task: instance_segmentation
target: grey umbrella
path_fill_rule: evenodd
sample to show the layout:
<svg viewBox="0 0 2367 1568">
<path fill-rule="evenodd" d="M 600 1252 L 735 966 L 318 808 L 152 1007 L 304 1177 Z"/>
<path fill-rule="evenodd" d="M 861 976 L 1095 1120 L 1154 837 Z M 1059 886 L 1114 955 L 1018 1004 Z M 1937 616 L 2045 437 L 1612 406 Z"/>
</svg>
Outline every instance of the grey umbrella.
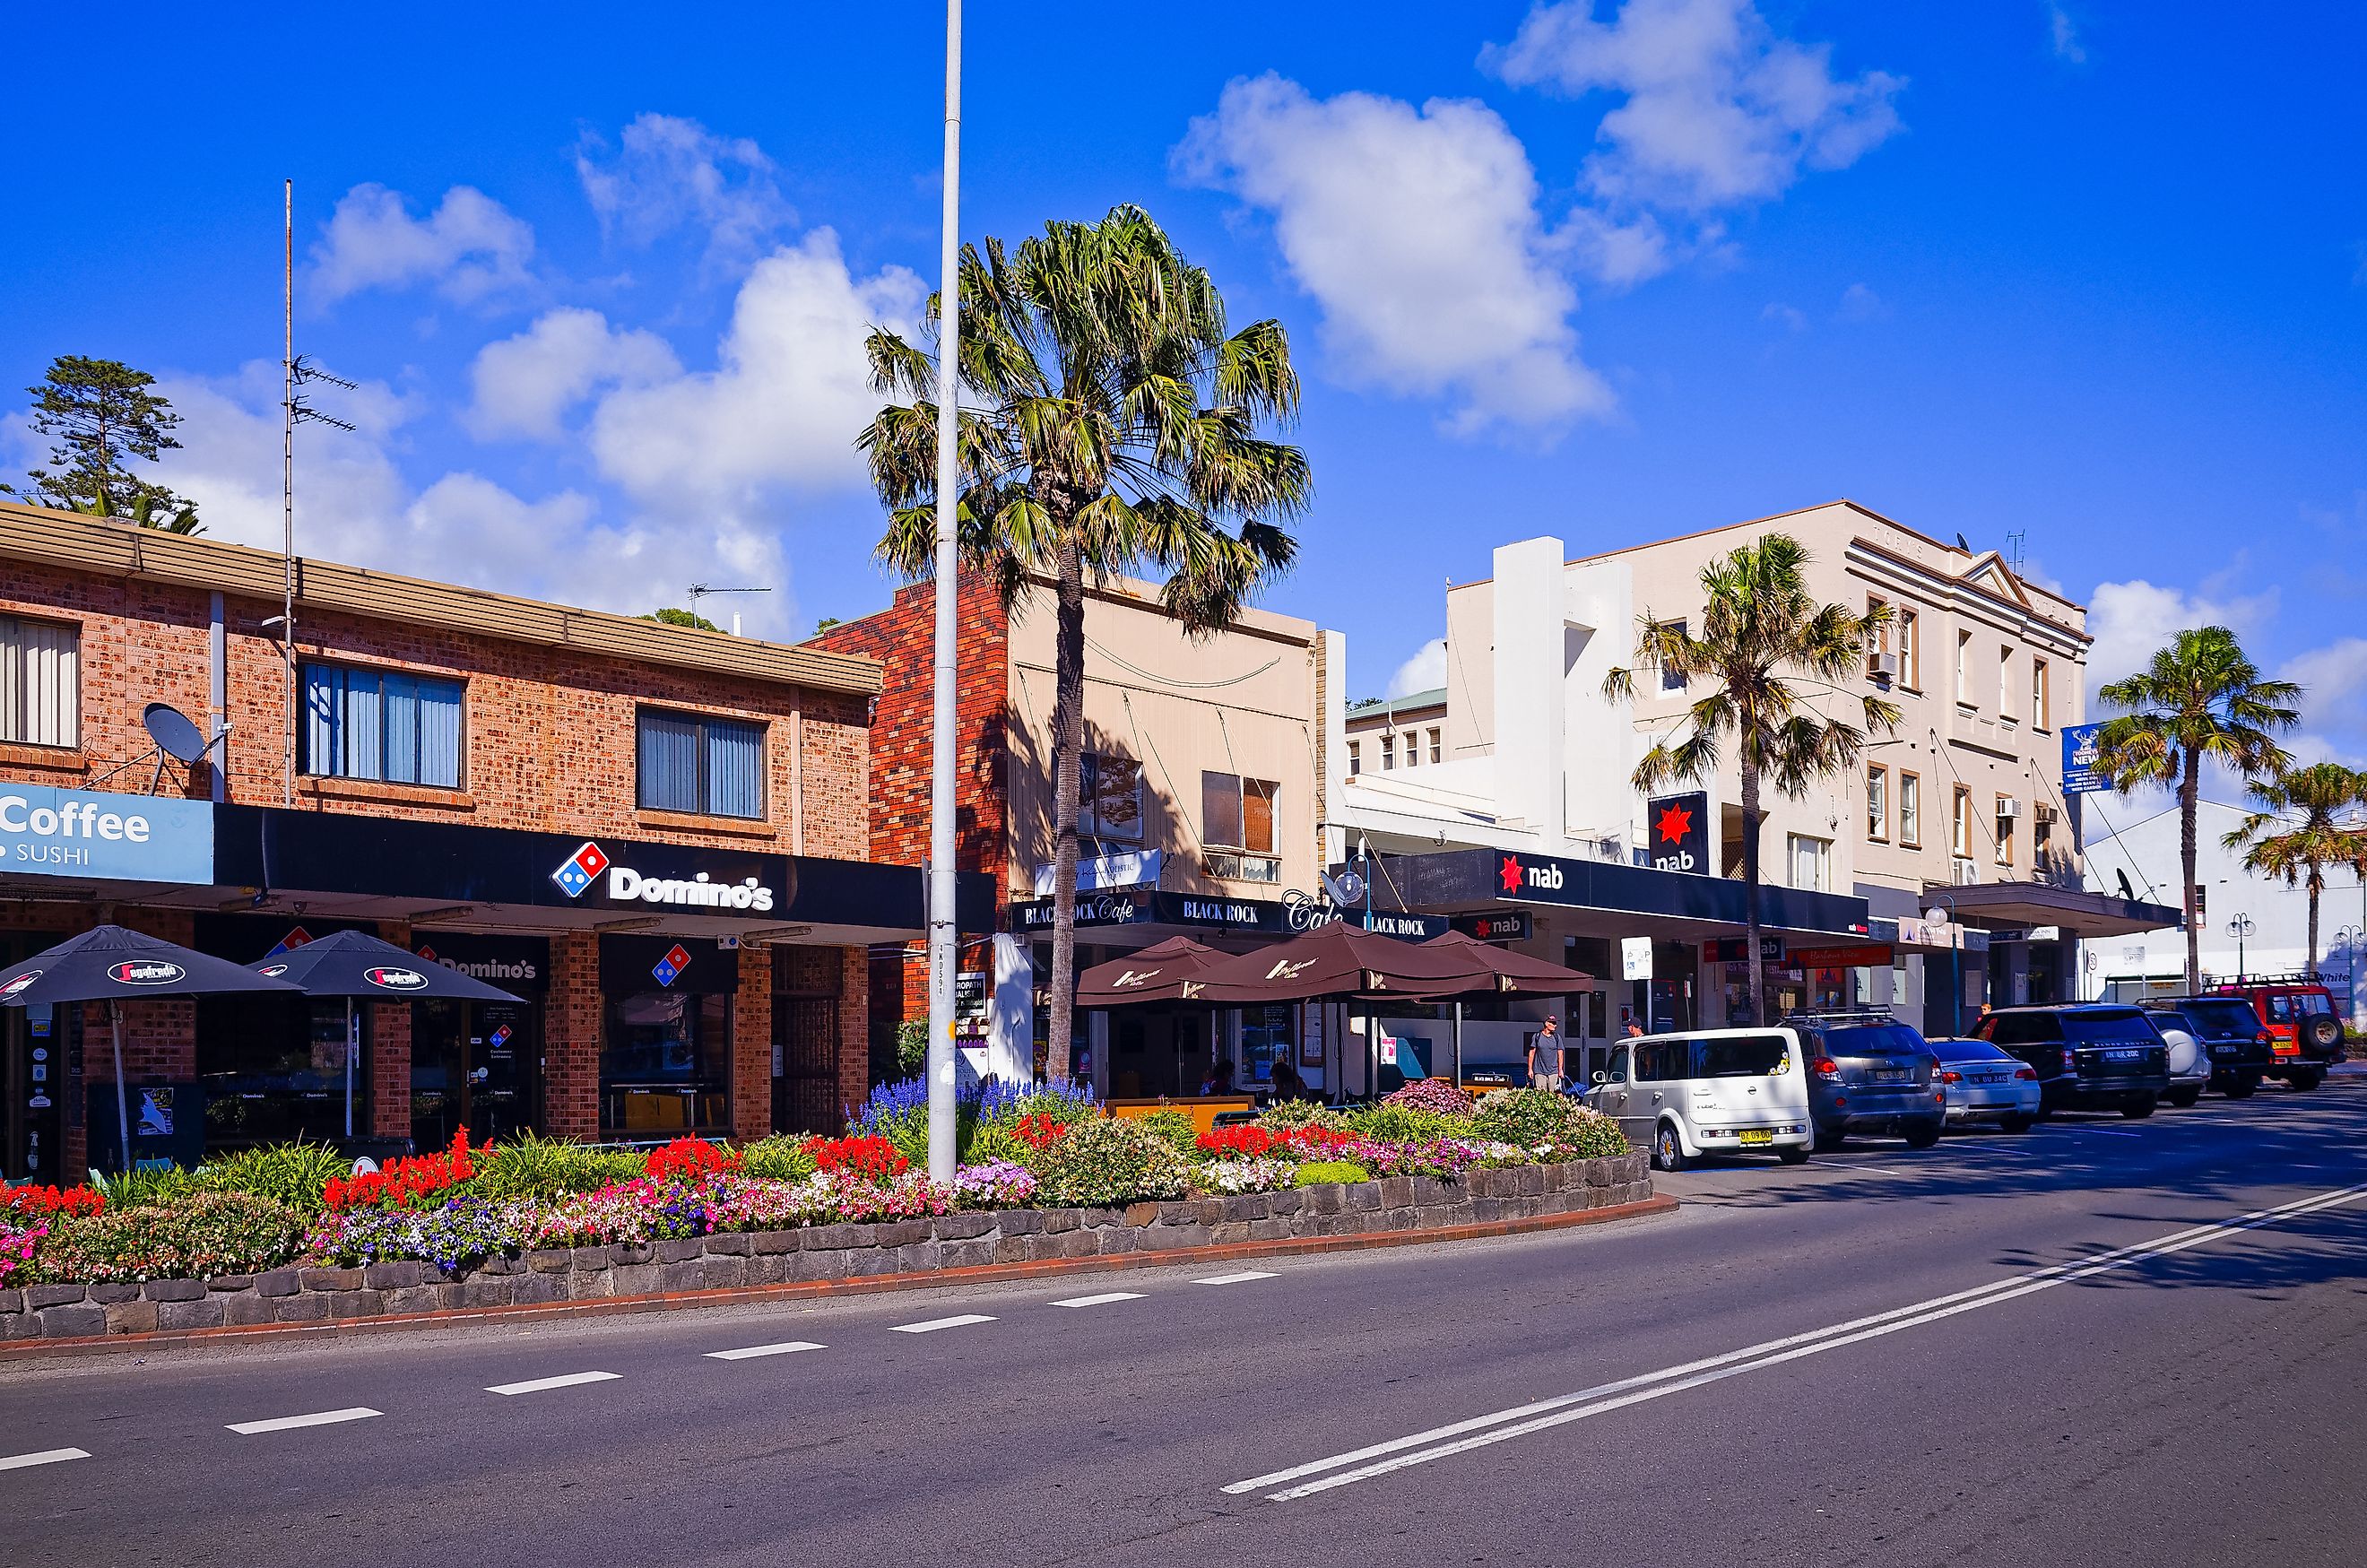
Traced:
<svg viewBox="0 0 2367 1568">
<path fill-rule="evenodd" d="M 0 1005 L 17 1007 L 104 1000 L 108 1005 L 112 1034 L 121 1157 L 128 1171 L 131 1158 L 127 1083 L 123 1068 L 120 1003 L 126 999 L 153 999 L 221 993 L 297 990 L 295 987 L 227 961 L 119 926 L 100 925 L 0 972 Z"/>
</svg>

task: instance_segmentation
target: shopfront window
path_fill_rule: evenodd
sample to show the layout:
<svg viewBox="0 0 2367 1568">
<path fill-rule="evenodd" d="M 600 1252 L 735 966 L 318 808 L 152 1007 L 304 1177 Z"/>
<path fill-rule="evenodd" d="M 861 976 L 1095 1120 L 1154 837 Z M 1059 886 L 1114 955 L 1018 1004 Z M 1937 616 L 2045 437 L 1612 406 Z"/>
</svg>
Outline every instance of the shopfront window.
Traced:
<svg viewBox="0 0 2367 1568">
<path fill-rule="evenodd" d="M 730 1068 L 732 999 L 728 994 L 654 990 L 608 998 L 600 1073 L 602 1132 L 623 1138 L 663 1137 L 685 1132 L 728 1130 L 730 1124 Z"/>
<path fill-rule="evenodd" d="M 1285 1004 L 1246 1008 L 1241 1012 L 1240 1072 L 1238 1081 L 1241 1086 L 1271 1083 L 1274 1063 L 1287 1059 L 1295 1044 L 1294 1007 Z"/>
<path fill-rule="evenodd" d="M 345 1001 L 266 994 L 202 997 L 196 1004 L 197 1071 L 204 1103 L 206 1146 L 210 1151 L 295 1141 L 336 1142 L 345 1135 L 347 1014 Z M 358 1060 L 352 1074 L 353 1127 L 358 1133 L 369 1127 L 368 1074 Z M 365 1004 L 355 1008 L 356 1027 L 368 1038 Z"/>
<path fill-rule="evenodd" d="M 642 710 L 637 719 L 638 804 L 642 809 L 761 819 L 764 814 L 764 732 L 763 725 L 704 716 Z"/>
<path fill-rule="evenodd" d="M 396 672 L 323 664 L 303 666 L 306 773 L 459 789 L 462 779 L 463 683 Z"/>
</svg>

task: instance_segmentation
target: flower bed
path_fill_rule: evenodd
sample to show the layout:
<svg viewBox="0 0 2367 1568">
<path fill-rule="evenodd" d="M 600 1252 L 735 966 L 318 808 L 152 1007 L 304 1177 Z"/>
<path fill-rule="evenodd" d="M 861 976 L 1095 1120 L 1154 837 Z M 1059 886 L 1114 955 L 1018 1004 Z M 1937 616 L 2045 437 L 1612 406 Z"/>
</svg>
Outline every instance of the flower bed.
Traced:
<svg viewBox="0 0 2367 1568">
<path fill-rule="evenodd" d="M 1530 1089 L 1492 1096 L 1474 1112 L 1431 1090 L 1345 1112 L 1289 1105 L 1256 1123 L 1196 1135 L 1186 1118 L 1105 1119 L 1076 1090 L 1008 1090 L 973 1098 L 962 1106 L 961 1140 L 968 1156 L 950 1183 L 930 1181 L 912 1156 L 926 1149 L 926 1098 L 896 1085 L 875 1094 L 843 1138 L 772 1138 L 735 1150 L 687 1138 L 639 1156 L 531 1138 L 472 1149 L 462 1134 L 449 1149 L 392 1163 L 377 1174 L 323 1176 L 319 1146 L 254 1152 L 229 1163 L 255 1190 L 226 1189 L 216 1167 L 101 1189 L 16 1190 L 0 1209 L 0 1288 L 22 1299 L 0 1303 L 0 1331 L 53 1333 L 51 1324 L 89 1320 L 49 1311 L 76 1304 L 135 1307 L 108 1316 L 108 1326 L 205 1315 L 135 1310 L 148 1281 L 185 1291 L 192 1280 L 343 1273 L 416 1265 L 422 1285 L 510 1276 L 529 1255 L 723 1245 L 722 1256 L 747 1256 L 745 1236 L 922 1226 L 899 1246 L 996 1237 L 983 1262 L 1002 1259 L 1001 1239 L 1041 1234 L 1012 1216 L 1030 1213 L 1100 1213 L 1256 1199 L 1294 1206 L 1262 1222 L 1303 1213 L 1299 1194 L 1339 1187 L 1402 1190 L 1401 1208 L 1451 1209 L 1493 1190 L 1489 1177 L 1627 1160 L 1616 1125 L 1561 1097 Z M 1183 1222 L 1166 1241 L 1189 1247 L 1196 1222 Z M 932 1267 L 914 1253 L 895 1267 Z M 1543 1197 L 1568 1186 L 1503 1195 Z"/>
</svg>

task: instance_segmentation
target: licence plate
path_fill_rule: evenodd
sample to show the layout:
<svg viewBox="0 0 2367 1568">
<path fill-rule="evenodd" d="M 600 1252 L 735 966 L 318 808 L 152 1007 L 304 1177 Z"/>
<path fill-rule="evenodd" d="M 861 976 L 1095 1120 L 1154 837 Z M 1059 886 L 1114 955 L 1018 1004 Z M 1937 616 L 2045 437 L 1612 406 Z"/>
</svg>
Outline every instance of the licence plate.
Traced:
<svg viewBox="0 0 2367 1568">
<path fill-rule="evenodd" d="M 1909 1080 L 1911 1074 L 1908 1069 L 1883 1069 L 1874 1071 L 1868 1075 L 1871 1081 L 1881 1083 L 1902 1083 Z"/>
<path fill-rule="evenodd" d="M 1738 1131 L 1738 1141 L 1744 1146 L 1767 1145 L 1772 1143 L 1772 1132 L 1766 1129 L 1746 1129 Z"/>
<path fill-rule="evenodd" d="M 2106 1050 L 2102 1055 L 2107 1061 L 2131 1061 L 2140 1059 L 2143 1053 L 2138 1049 Z"/>
<path fill-rule="evenodd" d="M 1982 1084 L 1994 1084 L 2007 1081 L 2005 1075 L 2001 1074 L 1983 1074 L 1975 1076 L 1973 1081 Z"/>
</svg>

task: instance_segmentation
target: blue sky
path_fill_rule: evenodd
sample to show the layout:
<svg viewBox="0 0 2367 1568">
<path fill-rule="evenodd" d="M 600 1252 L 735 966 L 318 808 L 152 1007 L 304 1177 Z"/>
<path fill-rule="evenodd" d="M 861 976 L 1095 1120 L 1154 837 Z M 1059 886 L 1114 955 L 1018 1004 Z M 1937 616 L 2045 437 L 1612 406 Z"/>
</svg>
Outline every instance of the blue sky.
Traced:
<svg viewBox="0 0 2367 1568">
<path fill-rule="evenodd" d="M 1483 575 L 1495 543 L 1552 531 L 1583 552 L 1848 496 L 1930 533 L 1999 547 L 2022 530 L 2032 571 L 2094 604 L 2100 671 L 2115 674 L 2177 625 L 2229 620 L 2266 663 L 2311 685 L 2309 749 L 2367 761 L 2367 208 L 2355 67 L 2367 26 L 2351 7 L 2303 6 L 2231 24 L 2223 7 L 2016 0 L 1965 8 L 1729 0 L 1359 7 L 1205 6 L 1184 35 L 1136 7 L 970 5 L 964 233 L 1006 235 L 1140 201 L 1217 277 L 1237 319 L 1285 321 L 1308 383 L 1302 428 L 1319 489 L 1299 568 L 1266 602 L 1347 631 L 1357 689 L 1382 691 L 1443 627 L 1443 582 Z M 906 321 L 934 279 L 940 13 L 932 6 L 665 7 L 414 7 L 398 26 L 327 7 L 271 27 L 133 5 L 107 12 L 108 85 L 155 84 L 156 112 L 94 111 L 90 18 L 53 6 L 13 22 L 15 138 L 0 180 L 17 242 L 0 254 L 0 369 L 23 387 L 60 352 L 119 357 L 159 374 L 187 419 L 168 478 L 199 500 L 217 536 L 277 544 L 280 178 L 298 182 L 298 345 L 363 389 L 317 398 L 360 429 L 305 432 L 299 460 L 300 549 L 610 608 L 650 609 L 698 580 L 775 588 L 739 604 L 753 631 L 786 637 L 881 604 L 889 588 L 867 557 L 879 520 L 850 445 L 869 408 L 855 349 L 867 322 Z M 0 425 L 0 468 L 34 457 L 20 416 Z"/>
</svg>

